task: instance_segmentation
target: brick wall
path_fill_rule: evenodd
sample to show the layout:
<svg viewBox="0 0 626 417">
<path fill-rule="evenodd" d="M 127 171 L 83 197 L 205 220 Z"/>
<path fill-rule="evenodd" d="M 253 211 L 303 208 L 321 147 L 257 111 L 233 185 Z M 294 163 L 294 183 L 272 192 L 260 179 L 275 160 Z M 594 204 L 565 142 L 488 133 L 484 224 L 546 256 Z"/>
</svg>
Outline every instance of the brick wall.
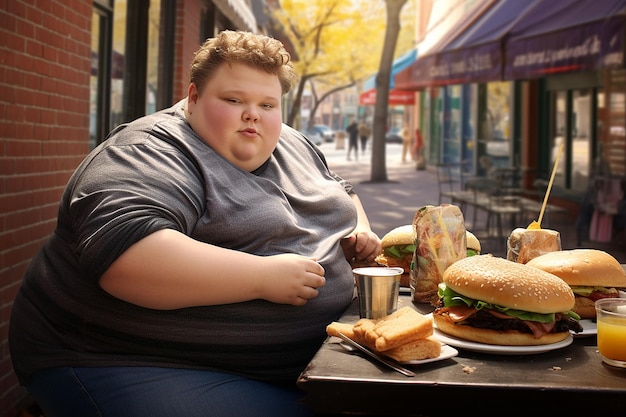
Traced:
<svg viewBox="0 0 626 417">
<path fill-rule="evenodd" d="M 58 201 L 65 184 L 73 170 L 88 151 L 90 56 L 92 0 L 0 0 L 0 417 L 14 417 L 24 404 L 25 392 L 18 384 L 11 365 L 7 341 L 9 317 L 13 299 L 29 260 L 55 226 Z"/>
<path fill-rule="evenodd" d="M 173 101 L 176 102 L 185 97 L 188 91 L 189 66 L 194 57 L 194 53 L 200 47 L 200 19 L 202 15 L 202 1 L 198 0 L 177 0 L 176 25 L 175 55 L 174 60 L 175 66 L 174 70 Z"/>
</svg>

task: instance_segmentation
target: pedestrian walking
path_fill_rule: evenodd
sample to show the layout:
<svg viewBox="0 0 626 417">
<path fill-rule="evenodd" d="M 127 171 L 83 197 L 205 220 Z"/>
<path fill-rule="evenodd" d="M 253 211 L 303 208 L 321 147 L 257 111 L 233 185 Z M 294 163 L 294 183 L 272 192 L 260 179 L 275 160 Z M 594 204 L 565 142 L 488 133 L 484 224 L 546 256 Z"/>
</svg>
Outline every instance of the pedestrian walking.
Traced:
<svg viewBox="0 0 626 417">
<path fill-rule="evenodd" d="M 361 151 L 364 156 L 365 152 L 368 140 L 371 134 L 371 130 L 368 124 L 364 121 L 363 121 L 359 124 L 358 129 L 358 133 L 361 144 Z"/>
<path fill-rule="evenodd" d="M 359 161 L 358 160 L 358 125 L 355 119 L 350 124 L 346 129 L 348 133 L 349 137 L 349 143 L 348 147 L 347 160 L 350 161 L 352 157 L 350 157 L 352 150 L 354 150 L 355 160 Z"/>
<path fill-rule="evenodd" d="M 407 161 L 407 155 L 409 154 L 411 147 L 412 141 L 412 137 L 410 133 L 410 131 L 406 125 L 401 129 L 400 135 L 401 134 L 402 139 L 403 143 L 402 154 L 402 163 L 406 163 Z"/>
<path fill-rule="evenodd" d="M 413 158 L 416 163 L 416 170 L 421 170 L 425 169 L 425 159 L 423 154 L 424 142 L 423 137 L 419 128 L 415 128 L 415 136 L 412 149 Z"/>
</svg>

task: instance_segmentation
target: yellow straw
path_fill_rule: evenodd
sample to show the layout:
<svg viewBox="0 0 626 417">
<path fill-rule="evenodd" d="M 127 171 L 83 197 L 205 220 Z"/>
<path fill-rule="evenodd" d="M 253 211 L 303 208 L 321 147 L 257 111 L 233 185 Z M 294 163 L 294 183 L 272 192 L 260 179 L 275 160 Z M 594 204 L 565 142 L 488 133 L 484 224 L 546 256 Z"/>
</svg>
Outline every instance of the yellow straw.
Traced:
<svg viewBox="0 0 626 417">
<path fill-rule="evenodd" d="M 562 153 L 563 149 L 563 144 L 561 144 L 557 155 L 555 161 L 551 176 L 544 198 L 540 213 L 538 220 L 538 225 L 540 227 L 549 195 L 550 194 L 553 183 L 557 169 L 560 157 Z"/>
</svg>

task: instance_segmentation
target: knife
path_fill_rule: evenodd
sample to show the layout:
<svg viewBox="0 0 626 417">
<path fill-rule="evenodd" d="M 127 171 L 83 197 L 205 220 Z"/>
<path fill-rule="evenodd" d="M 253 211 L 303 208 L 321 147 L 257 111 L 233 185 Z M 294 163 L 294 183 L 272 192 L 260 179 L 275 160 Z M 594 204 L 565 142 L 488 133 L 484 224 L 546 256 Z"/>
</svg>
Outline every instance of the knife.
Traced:
<svg viewBox="0 0 626 417">
<path fill-rule="evenodd" d="M 413 377 L 417 375 L 410 370 L 403 367 L 399 365 L 394 361 L 393 361 L 373 352 L 369 349 L 356 342 L 340 332 L 336 333 L 344 342 L 366 354 L 372 358 L 380 362 L 402 374 L 409 377 Z"/>
</svg>

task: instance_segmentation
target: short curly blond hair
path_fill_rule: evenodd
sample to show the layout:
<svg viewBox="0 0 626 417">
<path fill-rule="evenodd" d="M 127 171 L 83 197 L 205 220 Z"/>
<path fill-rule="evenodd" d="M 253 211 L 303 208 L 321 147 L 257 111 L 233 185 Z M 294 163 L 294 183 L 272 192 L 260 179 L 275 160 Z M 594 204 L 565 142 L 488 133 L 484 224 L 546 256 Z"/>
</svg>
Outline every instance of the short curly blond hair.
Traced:
<svg viewBox="0 0 626 417">
<path fill-rule="evenodd" d="M 190 83 L 194 84 L 200 93 L 221 63 L 241 63 L 277 76 L 280 82 L 283 95 L 289 92 L 296 78 L 296 74 L 292 64 L 290 56 L 280 41 L 267 36 L 241 31 L 227 31 L 220 32 L 215 38 L 208 38 L 204 43 L 195 53 L 195 57 L 190 66 Z"/>
</svg>

